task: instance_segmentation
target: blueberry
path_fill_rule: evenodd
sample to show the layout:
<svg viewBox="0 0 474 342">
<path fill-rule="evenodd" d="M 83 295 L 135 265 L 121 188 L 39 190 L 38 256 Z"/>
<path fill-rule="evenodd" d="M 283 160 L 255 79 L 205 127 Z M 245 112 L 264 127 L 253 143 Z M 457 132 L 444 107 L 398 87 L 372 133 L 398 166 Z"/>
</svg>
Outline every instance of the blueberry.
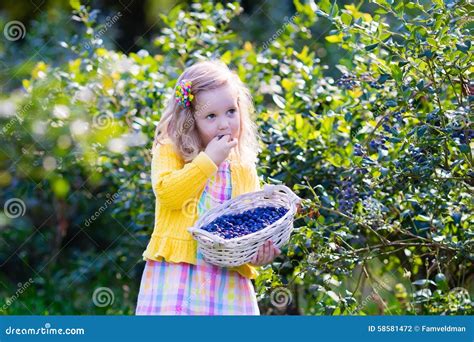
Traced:
<svg viewBox="0 0 474 342">
<path fill-rule="evenodd" d="M 360 144 L 356 143 L 354 146 L 354 155 L 358 156 L 362 156 L 364 154 L 362 146 Z"/>
<path fill-rule="evenodd" d="M 337 86 L 344 88 L 349 90 L 354 88 L 354 87 L 359 85 L 359 81 L 357 81 L 354 75 L 348 74 L 343 74 L 339 80 L 337 82 Z"/>
<path fill-rule="evenodd" d="M 256 232 L 271 224 L 285 215 L 288 209 L 281 207 L 260 207 L 248 210 L 242 213 L 234 215 L 224 215 L 202 228 L 224 238 L 229 239 L 242 236 Z"/>
</svg>

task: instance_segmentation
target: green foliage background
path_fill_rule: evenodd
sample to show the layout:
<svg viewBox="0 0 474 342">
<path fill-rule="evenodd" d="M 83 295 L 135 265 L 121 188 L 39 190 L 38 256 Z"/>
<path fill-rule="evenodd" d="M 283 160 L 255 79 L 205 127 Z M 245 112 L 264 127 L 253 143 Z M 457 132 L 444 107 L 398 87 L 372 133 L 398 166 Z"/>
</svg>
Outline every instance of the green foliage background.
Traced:
<svg viewBox="0 0 474 342">
<path fill-rule="evenodd" d="M 351 314 L 473 314 L 474 255 L 472 129 L 472 23 L 468 15 L 473 9 L 466 1 L 374 1 L 370 3 L 348 4 L 294 0 L 295 10 L 266 41 L 242 40 L 239 24 L 241 4 L 201 3 L 179 5 L 161 18 L 164 28 L 140 52 L 125 54 L 104 46 L 103 38 L 108 29 L 107 23 L 99 23 L 97 12 L 72 0 L 73 19 L 81 30 L 58 27 L 57 50 L 46 52 L 43 61 L 27 64 L 28 74 L 13 67 L 13 59 L 21 53 L 27 61 L 28 51 L 24 46 L 15 53 L 15 43 L 3 40 L 3 82 L 22 74 L 22 84 L 1 94 L 0 188 L 2 205 L 14 197 L 24 202 L 26 211 L 22 216 L 13 218 L 0 211 L 0 296 L 5 299 L 2 314 L 133 314 L 143 265 L 141 256 L 153 227 L 154 199 L 150 184 L 150 150 L 154 129 L 177 77 L 185 67 L 204 58 L 220 58 L 236 70 L 252 91 L 257 111 L 256 119 L 262 139 L 259 170 L 263 183 L 284 183 L 305 199 L 302 213 L 296 218 L 293 238 L 274 263 L 265 267 L 255 283 L 262 314 L 346 315 Z M 93 293 L 102 286 L 112 290 L 114 302 L 103 307 L 94 304 Z M 30 43 L 46 34 L 39 26 L 27 34 Z M 320 62 L 320 49 L 332 52 L 327 65 Z"/>
</svg>

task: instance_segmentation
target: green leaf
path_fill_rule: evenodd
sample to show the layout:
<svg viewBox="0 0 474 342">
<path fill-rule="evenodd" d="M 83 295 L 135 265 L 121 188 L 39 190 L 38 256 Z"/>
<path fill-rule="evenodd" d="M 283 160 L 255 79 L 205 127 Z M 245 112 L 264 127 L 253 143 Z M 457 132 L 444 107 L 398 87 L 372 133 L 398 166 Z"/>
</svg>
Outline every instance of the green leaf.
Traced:
<svg viewBox="0 0 474 342">
<path fill-rule="evenodd" d="M 438 287 L 439 288 L 443 290 L 447 290 L 448 288 L 448 284 L 446 276 L 442 273 L 438 273 L 435 277 L 435 281 Z"/>
<path fill-rule="evenodd" d="M 411 216 L 414 213 L 409 209 L 404 210 L 400 215 L 400 218 L 403 220 Z"/>
<path fill-rule="evenodd" d="M 423 136 L 425 133 L 428 127 L 427 125 L 423 125 L 417 129 L 417 135 L 419 138 Z"/>
<path fill-rule="evenodd" d="M 419 221 L 428 222 L 432 221 L 431 220 L 430 217 L 423 215 L 420 214 L 416 216 L 415 219 Z"/>
<path fill-rule="evenodd" d="M 368 44 L 365 48 L 366 51 L 370 51 L 376 48 L 379 44 L 380 43 L 374 43 L 376 44 L 369 45 Z"/>
<path fill-rule="evenodd" d="M 425 56 L 425 57 L 429 58 L 433 57 L 433 51 L 429 50 L 425 50 L 421 55 L 421 56 Z"/>
<path fill-rule="evenodd" d="M 350 25 L 352 21 L 352 17 L 351 15 L 347 13 L 343 13 L 341 16 L 341 19 L 344 24 L 349 25 Z"/>
<path fill-rule="evenodd" d="M 351 122 L 352 118 L 352 114 L 351 112 L 347 112 L 344 114 L 344 118 L 346 122 Z"/>
<path fill-rule="evenodd" d="M 339 6 L 338 8 L 337 1 L 335 0 L 334 1 L 331 9 L 330 16 L 333 17 L 337 16 L 339 11 Z"/>
<path fill-rule="evenodd" d="M 399 67 L 402 67 L 408 64 L 409 62 L 405 60 L 401 60 L 398 64 Z"/>
<path fill-rule="evenodd" d="M 392 64 L 390 68 L 391 68 L 392 72 L 392 75 L 395 80 L 402 83 L 403 73 L 401 69 L 398 65 L 394 64 Z"/>
<path fill-rule="evenodd" d="M 323 0 L 319 2 L 319 6 L 322 11 L 329 14 L 331 9 L 331 4 L 329 0 Z"/>
<path fill-rule="evenodd" d="M 378 80 L 376 81 L 380 84 L 383 84 L 384 83 L 389 79 L 392 77 L 388 74 L 381 74 Z"/>
<path fill-rule="evenodd" d="M 438 43 L 434 38 L 428 37 L 426 40 L 428 43 L 434 47 L 435 47 L 439 44 Z"/>
<path fill-rule="evenodd" d="M 338 43 L 342 42 L 343 35 L 344 34 L 340 33 L 336 35 L 330 35 L 325 37 L 326 40 L 331 43 Z"/>
<path fill-rule="evenodd" d="M 460 151 L 463 153 L 470 153 L 470 149 L 469 145 L 465 144 L 461 144 L 459 147 Z"/>
<path fill-rule="evenodd" d="M 455 44 L 457 48 L 457 49 L 463 52 L 463 53 L 467 53 L 469 49 L 470 48 L 466 45 L 461 43 L 457 43 Z"/>
<path fill-rule="evenodd" d="M 75 10 L 80 10 L 81 5 L 80 0 L 70 0 L 69 2 L 71 7 Z"/>
</svg>

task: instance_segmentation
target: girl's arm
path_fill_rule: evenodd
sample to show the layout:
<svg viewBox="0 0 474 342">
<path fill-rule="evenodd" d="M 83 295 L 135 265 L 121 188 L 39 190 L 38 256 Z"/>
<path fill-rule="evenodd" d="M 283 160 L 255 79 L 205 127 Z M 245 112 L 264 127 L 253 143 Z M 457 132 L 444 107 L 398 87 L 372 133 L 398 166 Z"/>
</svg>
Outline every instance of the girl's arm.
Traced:
<svg viewBox="0 0 474 342">
<path fill-rule="evenodd" d="M 160 205 L 175 210 L 182 210 L 185 203 L 192 198 L 198 195 L 205 185 L 206 181 L 210 177 L 217 171 L 218 167 L 205 152 L 200 152 L 192 162 L 188 163 L 183 166 L 176 154 L 171 144 L 166 144 L 162 145 L 157 145 L 156 150 L 153 154 L 151 170 L 152 185 L 154 193 L 159 201 Z"/>
</svg>

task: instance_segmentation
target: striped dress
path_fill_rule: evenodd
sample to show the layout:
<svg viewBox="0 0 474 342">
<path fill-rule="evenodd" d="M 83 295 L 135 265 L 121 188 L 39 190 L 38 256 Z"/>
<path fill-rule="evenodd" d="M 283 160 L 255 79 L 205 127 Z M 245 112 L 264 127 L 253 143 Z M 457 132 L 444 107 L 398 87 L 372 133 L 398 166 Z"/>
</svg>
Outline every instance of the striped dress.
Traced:
<svg viewBox="0 0 474 342">
<path fill-rule="evenodd" d="M 147 260 L 141 281 L 136 310 L 136 315 L 260 315 L 257 299 L 251 280 L 241 275 L 236 271 L 230 271 L 226 268 L 211 265 L 204 261 L 201 252 L 197 251 L 197 265 L 185 263 L 171 263 L 164 261 Z M 231 198 L 232 189 L 230 164 L 227 159 L 220 165 L 216 174 L 209 179 L 197 206 L 199 216 L 211 208 Z"/>
</svg>

